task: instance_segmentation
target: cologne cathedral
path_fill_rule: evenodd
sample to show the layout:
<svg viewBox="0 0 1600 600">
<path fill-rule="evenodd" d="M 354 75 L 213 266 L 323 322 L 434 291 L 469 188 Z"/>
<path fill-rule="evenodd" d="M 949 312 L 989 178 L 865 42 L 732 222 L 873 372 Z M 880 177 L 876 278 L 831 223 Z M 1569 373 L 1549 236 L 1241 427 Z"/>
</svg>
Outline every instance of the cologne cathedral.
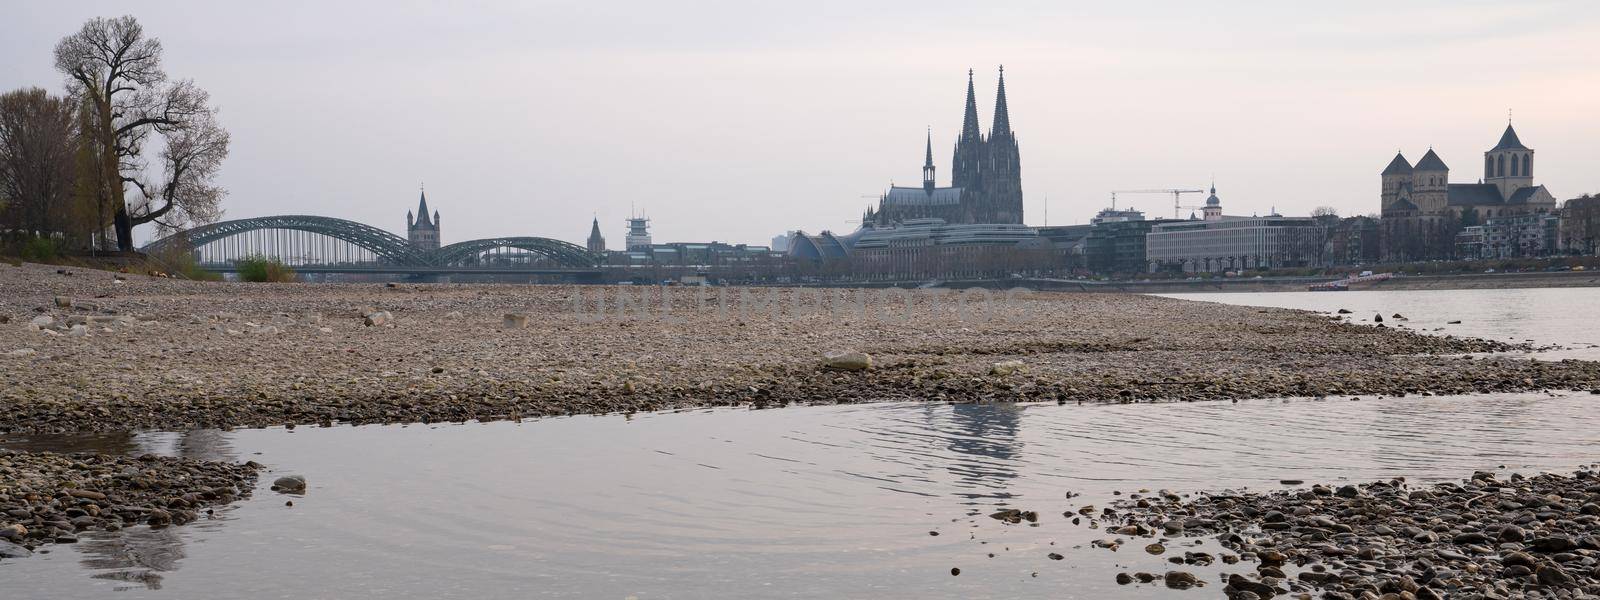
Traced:
<svg viewBox="0 0 1600 600">
<path fill-rule="evenodd" d="M 987 136 L 980 129 L 971 70 L 969 76 L 962 130 L 954 148 L 952 181 L 950 187 L 937 187 L 935 180 L 931 132 L 927 141 L 922 187 L 893 186 L 881 196 L 877 207 L 868 209 L 863 216 L 863 225 L 879 227 L 890 226 L 915 219 L 938 218 L 949 224 L 1023 224 L 1023 208 L 1018 145 L 1010 125 L 1002 66 L 1000 72 L 992 124 Z"/>
</svg>

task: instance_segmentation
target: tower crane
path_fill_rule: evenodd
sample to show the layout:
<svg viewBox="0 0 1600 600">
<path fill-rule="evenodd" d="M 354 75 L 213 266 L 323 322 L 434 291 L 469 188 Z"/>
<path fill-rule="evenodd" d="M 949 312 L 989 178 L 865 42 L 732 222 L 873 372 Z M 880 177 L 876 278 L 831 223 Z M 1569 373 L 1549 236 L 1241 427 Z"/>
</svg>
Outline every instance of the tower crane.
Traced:
<svg viewBox="0 0 1600 600">
<path fill-rule="evenodd" d="M 1192 193 L 1204 193 L 1206 190 L 1196 189 L 1150 189 L 1128 190 L 1119 190 L 1111 192 L 1112 207 L 1114 210 L 1117 194 L 1171 194 L 1174 199 L 1174 219 L 1180 218 L 1180 211 L 1184 208 L 1202 208 L 1198 206 L 1187 206 L 1181 205 L 1181 195 Z"/>
</svg>

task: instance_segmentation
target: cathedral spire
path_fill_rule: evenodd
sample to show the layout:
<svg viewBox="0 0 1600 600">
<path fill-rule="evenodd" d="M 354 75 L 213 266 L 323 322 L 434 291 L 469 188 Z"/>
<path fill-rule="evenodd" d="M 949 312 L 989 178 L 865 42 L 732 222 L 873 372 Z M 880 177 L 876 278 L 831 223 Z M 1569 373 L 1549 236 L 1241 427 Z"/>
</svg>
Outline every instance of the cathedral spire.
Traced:
<svg viewBox="0 0 1600 600">
<path fill-rule="evenodd" d="M 982 139 L 981 129 L 978 121 L 973 80 L 973 71 L 969 68 L 969 79 L 967 90 L 963 128 L 960 140 L 964 143 L 981 143 Z"/>
<path fill-rule="evenodd" d="M 1005 88 L 1003 64 L 999 69 L 999 79 L 995 107 L 995 113 L 990 134 L 991 138 L 997 136 L 1007 136 L 1011 134 Z"/>
<path fill-rule="evenodd" d="M 925 161 L 923 168 L 923 187 L 930 195 L 936 186 L 935 179 L 935 167 L 933 161 L 931 142 L 931 127 L 929 127 L 927 138 Z"/>
</svg>

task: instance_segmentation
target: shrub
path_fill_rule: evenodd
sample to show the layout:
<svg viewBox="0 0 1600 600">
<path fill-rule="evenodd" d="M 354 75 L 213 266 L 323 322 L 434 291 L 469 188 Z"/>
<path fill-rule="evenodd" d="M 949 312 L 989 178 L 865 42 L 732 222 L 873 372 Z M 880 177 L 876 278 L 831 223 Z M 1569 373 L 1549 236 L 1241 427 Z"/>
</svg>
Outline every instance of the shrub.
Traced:
<svg viewBox="0 0 1600 600">
<path fill-rule="evenodd" d="M 36 236 L 31 236 L 24 239 L 18 244 L 17 253 L 20 258 L 25 261 L 40 263 L 47 263 L 56 259 L 61 254 L 59 241 L 48 237 Z"/>
<path fill-rule="evenodd" d="M 296 281 L 296 276 L 293 270 L 278 260 L 259 256 L 255 256 L 235 261 L 240 280 L 247 282 L 269 282 L 280 283 Z"/>
</svg>

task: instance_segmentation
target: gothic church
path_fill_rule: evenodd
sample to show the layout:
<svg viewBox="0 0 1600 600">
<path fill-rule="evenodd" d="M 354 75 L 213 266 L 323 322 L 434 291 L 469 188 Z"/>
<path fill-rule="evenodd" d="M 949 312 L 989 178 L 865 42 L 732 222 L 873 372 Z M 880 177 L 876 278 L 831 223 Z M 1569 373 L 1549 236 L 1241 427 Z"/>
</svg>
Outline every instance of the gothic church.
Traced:
<svg viewBox="0 0 1600 600">
<path fill-rule="evenodd" d="M 868 209 L 863 215 L 863 226 L 883 227 L 918 218 L 939 218 L 950 224 L 1023 224 L 1023 203 L 1020 179 L 1019 152 L 1015 135 L 1010 126 L 1002 66 L 1000 70 L 993 123 L 986 137 L 979 126 L 972 73 L 970 69 L 962 131 L 954 147 L 952 183 L 950 187 L 938 187 L 935 182 L 935 170 L 930 132 L 927 142 L 921 187 L 893 186 L 880 197 L 877 207 Z"/>
</svg>

